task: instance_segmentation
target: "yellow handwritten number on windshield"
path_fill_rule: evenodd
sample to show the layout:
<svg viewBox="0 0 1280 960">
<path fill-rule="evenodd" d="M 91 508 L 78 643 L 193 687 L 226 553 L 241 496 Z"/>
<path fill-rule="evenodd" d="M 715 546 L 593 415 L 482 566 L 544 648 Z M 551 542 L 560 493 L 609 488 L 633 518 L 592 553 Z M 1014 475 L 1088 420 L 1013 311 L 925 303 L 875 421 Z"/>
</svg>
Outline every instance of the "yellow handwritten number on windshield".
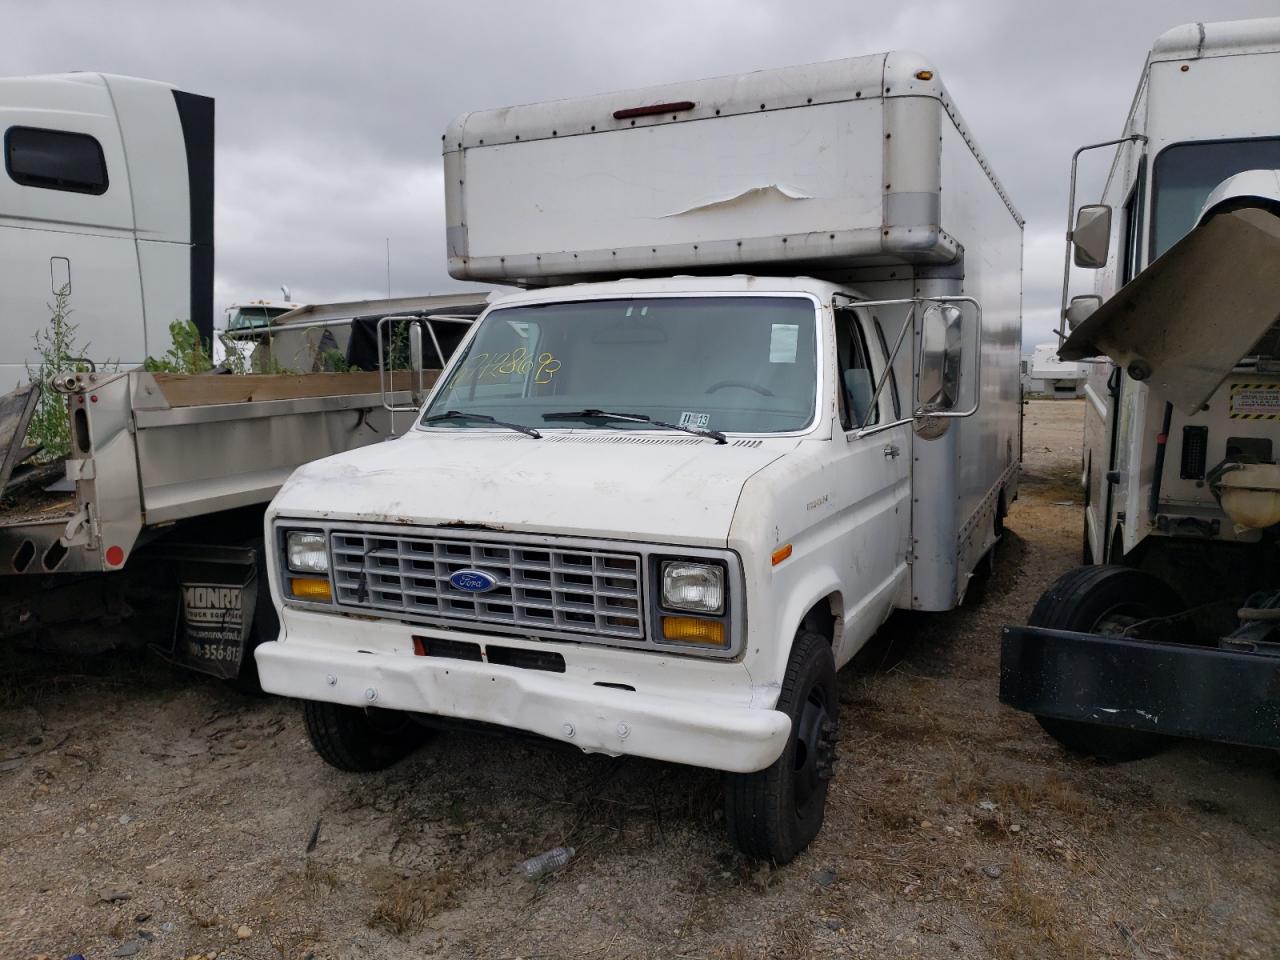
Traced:
<svg viewBox="0 0 1280 960">
<path fill-rule="evenodd" d="M 541 353 L 536 358 L 526 349 L 521 347 L 509 352 L 496 355 L 480 354 L 468 359 L 456 372 L 450 387 L 462 386 L 472 381 L 478 384 L 505 381 L 516 375 L 525 376 L 533 372 L 533 381 L 538 384 L 550 383 L 554 375 L 561 367 L 561 362 L 548 352 Z"/>
</svg>

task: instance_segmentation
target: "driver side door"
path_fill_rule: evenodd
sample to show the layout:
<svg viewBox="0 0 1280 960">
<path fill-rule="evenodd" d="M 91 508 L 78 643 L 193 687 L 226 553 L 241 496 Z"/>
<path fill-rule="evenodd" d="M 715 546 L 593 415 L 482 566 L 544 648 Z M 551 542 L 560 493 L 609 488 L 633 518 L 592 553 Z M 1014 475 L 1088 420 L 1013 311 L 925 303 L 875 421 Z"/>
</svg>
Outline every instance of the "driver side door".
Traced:
<svg viewBox="0 0 1280 960">
<path fill-rule="evenodd" d="M 910 475 L 911 469 L 910 419 L 903 420 L 904 398 L 889 365 L 889 354 L 879 320 L 871 310 L 847 308 L 836 310 L 836 379 L 842 429 L 834 437 L 841 514 L 846 518 L 842 557 L 844 586 L 845 627 L 836 662 L 843 663 L 853 656 L 883 623 L 903 595 L 909 600 Z"/>
</svg>

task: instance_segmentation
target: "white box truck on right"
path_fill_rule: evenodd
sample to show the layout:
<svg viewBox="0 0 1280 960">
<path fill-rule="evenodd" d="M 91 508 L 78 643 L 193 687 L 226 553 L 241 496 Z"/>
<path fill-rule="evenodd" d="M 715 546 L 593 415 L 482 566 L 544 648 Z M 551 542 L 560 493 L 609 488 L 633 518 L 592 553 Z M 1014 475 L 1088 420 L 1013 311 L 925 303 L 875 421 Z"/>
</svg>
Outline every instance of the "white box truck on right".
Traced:
<svg viewBox="0 0 1280 960">
<path fill-rule="evenodd" d="M 724 770 L 728 829 L 744 852 L 785 863 L 818 833 L 833 767 L 838 703 L 834 676 L 895 609 L 946 611 L 960 603 L 975 568 L 992 547 L 1018 482 L 1021 223 L 930 63 L 911 53 L 888 54 L 463 115 L 443 137 L 450 271 L 457 277 L 526 287 L 491 303 L 470 331 L 405 438 L 298 469 L 267 513 L 281 638 L 257 648 L 263 689 L 301 699 L 316 751 L 340 769 L 373 769 L 403 756 L 418 725 L 449 717 L 531 731 L 592 752 L 642 756 Z"/>
<path fill-rule="evenodd" d="M 1280 19 L 1181 25 L 1156 39 L 1120 139 L 1093 147 L 1118 147 L 1101 203 L 1082 207 L 1070 232 L 1063 287 L 1064 360 L 1094 358 L 1085 391 L 1083 563 L 1043 594 L 1027 627 L 1007 628 L 1002 653 L 1001 699 L 1036 715 L 1048 732 L 1069 748 L 1121 760 L 1151 753 L 1174 735 L 1273 747 L 1280 743 L 1280 222 Z M 1096 294 L 1065 302 L 1072 253 L 1077 266 L 1097 269 Z"/>
</svg>

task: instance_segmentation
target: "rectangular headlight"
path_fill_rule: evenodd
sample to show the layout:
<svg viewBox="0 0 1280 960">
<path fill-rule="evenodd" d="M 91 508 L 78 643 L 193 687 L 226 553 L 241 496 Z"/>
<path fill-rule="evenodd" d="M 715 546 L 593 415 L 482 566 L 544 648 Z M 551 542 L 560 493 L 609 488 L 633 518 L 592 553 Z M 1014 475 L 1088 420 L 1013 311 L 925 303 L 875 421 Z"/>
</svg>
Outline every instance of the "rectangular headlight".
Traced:
<svg viewBox="0 0 1280 960">
<path fill-rule="evenodd" d="M 324 533 L 291 530 L 286 537 L 286 564 L 291 572 L 326 575 L 328 571 L 328 559 Z"/>
<path fill-rule="evenodd" d="M 724 570 L 720 565 L 679 561 L 667 561 L 662 564 L 662 603 L 665 608 L 711 614 L 723 613 L 725 605 Z"/>
</svg>

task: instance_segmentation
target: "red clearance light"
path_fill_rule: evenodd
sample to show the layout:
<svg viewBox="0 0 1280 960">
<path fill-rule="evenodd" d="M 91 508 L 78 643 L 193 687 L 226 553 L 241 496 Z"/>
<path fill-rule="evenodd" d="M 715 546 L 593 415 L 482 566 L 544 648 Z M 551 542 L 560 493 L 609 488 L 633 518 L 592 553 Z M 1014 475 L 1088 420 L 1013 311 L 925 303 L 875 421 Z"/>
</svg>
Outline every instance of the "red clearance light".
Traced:
<svg viewBox="0 0 1280 960">
<path fill-rule="evenodd" d="M 613 118 L 617 120 L 671 113 L 676 113 L 693 109 L 696 103 L 690 101 L 679 101 L 631 108 L 614 111 Z"/>
</svg>

